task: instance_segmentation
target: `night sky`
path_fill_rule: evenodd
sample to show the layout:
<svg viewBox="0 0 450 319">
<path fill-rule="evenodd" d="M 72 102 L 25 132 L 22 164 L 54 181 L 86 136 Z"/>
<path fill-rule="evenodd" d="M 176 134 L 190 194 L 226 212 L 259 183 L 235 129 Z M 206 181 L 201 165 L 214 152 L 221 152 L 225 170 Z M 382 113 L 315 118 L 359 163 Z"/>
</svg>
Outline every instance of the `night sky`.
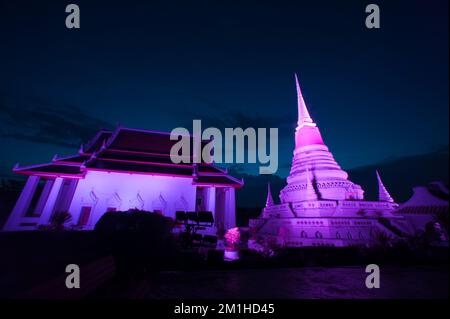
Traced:
<svg viewBox="0 0 450 319">
<path fill-rule="evenodd" d="M 67 155 L 77 152 L 81 142 L 88 140 L 100 128 L 114 128 L 118 123 L 131 127 L 167 131 L 181 125 L 191 129 L 192 119 L 202 119 L 204 127 L 278 127 L 280 136 L 280 177 L 288 173 L 294 143 L 293 134 L 297 120 L 296 97 L 293 73 L 298 73 L 305 99 L 312 116 L 318 124 L 326 143 L 344 169 L 349 169 L 415 154 L 427 153 L 448 146 L 449 125 L 448 66 L 448 1 L 223 1 L 42 1 L 0 0 L 0 146 L 2 150 L 0 175 L 6 174 L 17 161 L 22 165 L 49 161 L 54 154 Z M 365 5 L 376 2 L 381 8 L 381 30 L 365 28 Z M 68 3 L 77 3 L 81 10 L 81 29 L 67 29 L 65 8 Z M 244 172 L 254 173 L 257 166 L 243 165 Z"/>
</svg>

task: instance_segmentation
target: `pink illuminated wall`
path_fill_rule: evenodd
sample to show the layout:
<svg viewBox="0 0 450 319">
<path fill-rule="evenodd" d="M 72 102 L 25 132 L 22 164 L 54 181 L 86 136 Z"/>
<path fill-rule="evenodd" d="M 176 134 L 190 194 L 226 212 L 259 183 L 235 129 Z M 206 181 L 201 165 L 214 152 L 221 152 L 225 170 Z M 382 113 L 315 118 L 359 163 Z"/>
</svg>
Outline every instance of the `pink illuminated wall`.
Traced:
<svg viewBox="0 0 450 319">
<path fill-rule="evenodd" d="M 188 178 L 181 178 L 166 176 L 152 176 L 151 178 L 147 175 L 113 173 L 94 171 L 89 171 L 84 179 L 80 180 L 69 209 L 75 222 L 77 222 L 82 208 L 87 206 L 92 207 L 91 215 L 87 226 L 93 227 L 104 212 L 109 208 L 114 208 L 118 211 L 125 211 L 129 209 L 135 208 L 148 211 L 156 211 L 160 212 L 166 216 L 174 217 L 177 210 L 191 211 L 195 210 L 195 199 L 196 187 L 192 183 L 192 179 Z"/>
</svg>

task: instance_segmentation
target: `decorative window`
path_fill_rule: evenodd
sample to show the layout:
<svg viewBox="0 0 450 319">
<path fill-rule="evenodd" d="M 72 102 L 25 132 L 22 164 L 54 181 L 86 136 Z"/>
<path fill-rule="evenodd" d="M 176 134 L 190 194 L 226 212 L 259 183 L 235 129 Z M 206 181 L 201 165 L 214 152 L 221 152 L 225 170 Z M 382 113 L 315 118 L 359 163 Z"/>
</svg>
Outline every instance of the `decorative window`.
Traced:
<svg viewBox="0 0 450 319">
<path fill-rule="evenodd" d="M 348 232 L 347 235 L 348 239 L 350 239 L 351 241 L 352 237 L 352 236 L 350 232 Z"/>
<path fill-rule="evenodd" d="M 307 238 L 307 233 L 304 231 L 302 231 L 301 234 L 301 238 Z"/>
<path fill-rule="evenodd" d="M 93 207 L 87 206 L 83 206 L 81 209 L 81 210 L 78 222 L 78 226 L 83 226 L 87 225 L 87 224 L 89 220 L 90 215 L 92 208 Z"/>
<path fill-rule="evenodd" d="M 341 239 L 341 236 L 339 232 L 337 232 L 336 235 L 336 239 Z"/>
<path fill-rule="evenodd" d="M 361 233 L 363 232 L 359 232 L 359 239 L 364 240 L 365 239 L 363 234 Z"/>
<path fill-rule="evenodd" d="M 322 238 L 323 237 L 321 232 L 317 231 L 315 234 L 315 237 L 318 238 Z"/>
</svg>

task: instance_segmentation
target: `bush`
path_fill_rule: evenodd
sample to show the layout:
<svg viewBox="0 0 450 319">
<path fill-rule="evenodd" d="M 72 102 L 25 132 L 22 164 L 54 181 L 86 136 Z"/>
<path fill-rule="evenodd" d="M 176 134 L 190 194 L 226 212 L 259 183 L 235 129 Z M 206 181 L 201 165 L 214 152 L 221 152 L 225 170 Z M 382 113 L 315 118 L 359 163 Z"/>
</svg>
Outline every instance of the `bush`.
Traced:
<svg viewBox="0 0 450 319">
<path fill-rule="evenodd" d="M 119 275 L 131 275 L 140 274 L 154 270 L 158 270 L 172 262 L 175 256 L 175 246 L 172 234 L 172 220 L 168 218 L 155 213 L 136 210 L 125 212 L 108 212 L 103 215 L 95 226 L 95 231 L 99 236 L 102 243 L 110 249 L 115 261 L 116 270 Z"/>
<path fill-rule="evenodd" d="M 65 211 L 59 211 L 61 212 L 56 212 L 51 216 L 48 224 L 44 225 L 40 225 L 36 228 L 39 230 L 48 231 L 62 231 L 66 229 L 66 224 L 70 222 L 72 220 L 72 216 L 69 212 Z"/>
</svg>

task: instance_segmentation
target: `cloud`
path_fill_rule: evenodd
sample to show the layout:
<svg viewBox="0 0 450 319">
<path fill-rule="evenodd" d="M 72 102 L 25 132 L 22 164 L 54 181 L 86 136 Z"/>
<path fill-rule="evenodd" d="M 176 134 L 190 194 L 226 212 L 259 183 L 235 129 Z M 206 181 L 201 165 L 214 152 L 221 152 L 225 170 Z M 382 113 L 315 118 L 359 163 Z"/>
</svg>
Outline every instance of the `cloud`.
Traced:
<svg viewBox="0 0 450 319">
<path fill-rule="evenodd" d="M 283 114 L 279 113 L 275 114 L 263 114 L 235 111 L 229 111 L 225 112 L 224 110 L 230 110 L 230 108 L 225 107 L 217 103 L 196 97 L 196 99 L 208 105 L 210 112 L 207 114 L 201 114 L 190 111 L 184 112 L 185 118 L 190 120 L 194 119 L 198 119 L 202 120 L 202 128 L 213 127 L 220 129 L 222 132 L 226 128 L 235 128 L 240 127 L 244 129 L 250 127 L 257 129 L 258 128 L 279 128 L 279 137 L 283 138 L 286 137 L 292 138 L 292 133 L 295 128 L 296 124 L 292 119 L 292 114 Z M 184 127 L 189 128 L 192 126 L 192 122 L 184 124 Z"/>
<path fill-rule="evenodd" d="M 256 129 L 259 128 L 279 128 L 289 126 L 291 123 L 285 120 L 289 117 L 281 116 L 272 116 L 250 115 L 238 111 L 236 112 L 226 113 L 215 116 L 205 116 L 201 119 L 209 125 L 211 125 L 219 128 L 223 128 L 227 127 L 234 128 L 239 127 L 243 128 L 252 127 Z"/>
<path fill-rule="evenodd" d="M 111 124 L 101 119 L 91 116 L 81 109 L 74 106 L 63 104 L 59 104 L 34 97 L 23 97 L 9 96 L 3 94 L 0 98 L 0 138 L 10 138 L 38 143 L 41 143 L 73 148 L 78 146 L 90 138 L 101 128 L 112 128 Z"/>
</svg>

